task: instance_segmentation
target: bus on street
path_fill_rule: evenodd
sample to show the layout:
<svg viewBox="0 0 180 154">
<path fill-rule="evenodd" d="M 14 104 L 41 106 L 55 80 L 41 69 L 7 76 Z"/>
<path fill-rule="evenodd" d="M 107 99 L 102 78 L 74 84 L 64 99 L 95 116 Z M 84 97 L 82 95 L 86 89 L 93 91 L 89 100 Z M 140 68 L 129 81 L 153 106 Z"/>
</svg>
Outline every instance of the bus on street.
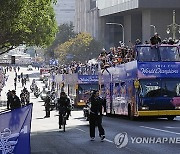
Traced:
<svg viewBox="0 0 180 154">
<path fill-rule="evenodd" d="M 77 107 L 82 107 L 86 105 L 86 103 L 90 96 L 91 91 L 94 90 L 98 90 L 98 75 L 84 75 L 76 73 L 72 74 L 65 74 L 63 75 L 64 83 L 64 89 L 66 93 L 70 96 L 70 98 L 74 100 L 74 105 Z"/>
<path fill-rule="evenodd" d="M 118 64 L 115 66 L 106 68 L 106 69 L 99 71 L 99 80 L 100 94 L 106 98 L 106 106 L 107 114 L 127 115 L 130 118 L 145 116 L 164 117 L 168 118 L 168 120 L 173 120 L 175 117 L 180 115 L 180 62 L 179 47 L 175 45 L 162 45 L 157 46 L 145 45 L 139 45 L 135 47 L 135 60 L 126 63 Z"/>
</svg>

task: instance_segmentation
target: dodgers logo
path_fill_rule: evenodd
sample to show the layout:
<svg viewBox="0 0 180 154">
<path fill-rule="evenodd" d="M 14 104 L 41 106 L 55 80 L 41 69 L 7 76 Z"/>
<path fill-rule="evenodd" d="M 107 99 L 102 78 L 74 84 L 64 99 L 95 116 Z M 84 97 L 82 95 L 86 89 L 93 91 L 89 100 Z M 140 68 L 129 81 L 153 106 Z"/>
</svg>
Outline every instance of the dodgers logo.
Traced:
<svg viewBox="0 0 180 154">
<path fill-rule="evenodd" d="M 25 127 L 20 131 L 20 133 L 16 133 L 12 134 L 11 130 L 9 128 L 5 128 L 1 133 L 0 131 L 0 152 L 2 152 L 2 154 L 13 154 L 14 149 L 16 145 L 18 142 L 18 138 L 20 134 L 21 133 L 25 134 L 26 132 L 27 134 L 27 126 L 23 126 Z"/>
</svg>

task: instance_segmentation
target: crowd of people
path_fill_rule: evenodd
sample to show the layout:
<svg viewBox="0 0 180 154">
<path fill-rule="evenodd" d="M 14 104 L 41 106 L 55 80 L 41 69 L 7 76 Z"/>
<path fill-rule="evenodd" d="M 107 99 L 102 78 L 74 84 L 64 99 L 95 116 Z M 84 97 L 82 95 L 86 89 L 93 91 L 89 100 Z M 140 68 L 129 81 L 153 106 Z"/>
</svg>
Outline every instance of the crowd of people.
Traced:
<svg viewBox="0 0 180 154">
<path fill-rule="evenodd" d="M 137 39 L 134 44 L 131 44 L 131 46 L 126 46 L 122 43 L 117 47 L 112 47 L 108 50 L 104 49 L 102 49 L 102 51 L 99 55 L 95 60 L 95 63 L 88 63 L 88 61 L 85 62 L 85 63 L 73 61 L 70 64 L 64 65 L 59 66 L 58 69 L 57 73 L 62 74 L 70 74 L 77 73 L 81 75 L 97 75 L 98 69 L 98 63 L 100 63 L 101 69 L 108 68 L 106 67 L 117 66 L 115 65 L 126 63 L 135 60 L 136 57 L 134 49 L 136 45 L 140 45 L 144 44 L 145 45 L 149 45 L 153 46 L 161 44 L 169 44 L 171 45 L 179 43 L 179 41 L 174 41 L 172 38 L 161 40 L 160 35 L 159 37 L 158 33 L 155 33 L 154 36 L 151 37 L 149 41 L 145 41 L 143 44 L 140 39 Z"/>
<path fill-rule="evenodd" d="M 30 94 L 26 88 L 23 88 L 22 92 L 21 90 L 20 98 L 16 95 L 16 91 L 14 90 L 9 91 L 11 90 L 9 90 L 7 93 L 7 109 L 11 109 L 11 110 L 27 105 L 30 103 Z"/>
<path fill-rule="evenodd" d="M 98 69 L 98 62 L 100 62 L 101 69 L 105 69 L 107 67 L 116 66 L 116 65 L 125 63 L 133 61 L 136 57 L 135 56 L 134 46 L 129 47 L 124 45 L 125 44 L 121 44 L 121 45 L 116 48 L 117 47 L 113 47 L 108 51 L 107 52 L 104 48 L 97 58 L 95 63 L 90 63 L 86 62 L 84 63 L 72 61 L 71 63 L 67 65 L 63 65 L 59 66 L 56 70 L 56 73 L 63 74 L 70 74 L 77 73 L 81 75 L 97 75 Z M 30 94 L 26 88 L 23 86 L 26 85 L 27 76 L 24 76 L 22 72 L 21 74 L 16 73 L 20 71 L 20 67 L 6 67 L 5 72 L 12 71 L 13 68 L 15 72 L 14 84 L 15 88 L 15 90 L 10 91 L 10 89 L 7 94 L 7 108 L 12 110 L 21 107 L 30 103 Z M 102 98 L 99 97 L 99 92 L 94 90 L 90 98 L 89 97 L 89 102 L 91 102 L 90 113 L 90 134 L 91 140 L 95 140 L 95 126 L 97 125 L 99 129 L 99 135 L 102 141 L 105 137 L 105 131 L 103 127 L 102 126 L 102 112 L 103 102 Z M 59 112 L 59 129 L 61 129 L 62 125 L 62 118 L 66 113 L 67 115 L 67 119 L 69 118 L 70 112 L 70 100 L 67 95 L 64 91 L 61 91 L 60 97 L 57 102 L 57 106 L 56 106 Z M 154 46 L 154 45 L 158 45 L 162 43 L 165 44 L 171 44 L 177 43 L 171 39 L 162 41 L 158 34 L 157 33 L 152 37 L 151 36 L 150 41 L 145 41 L 144 45 L 145 44 L 148 44 Z M 50 117 L 50 113 L 51 101 L 52 98 L 50 94 L 46 97 L 44 105 L 46 113 L 45 118 Z M 22 84 L 23 90 L 21 91 L 20 98 L 16 95 L 16 86 L 17 81 L 21 82 Z M 135 43 L 135 45 L 141 45 L 142 43 L 138 38 Z M 52 89 L 55 90 L 54 84 L 52 84 Z M 34 79 L 33 82 L 35 81 Z"/>
<path fill-rule="evenodd" d="M 30 102 L 30 94 L 27 89 L 26 87 L 25 89 L 26 81 L 29 80 L 29 76 L 27 74 L 25 75 L 24 76 L 22 71 L 20 74 L 20 67 L 18 66 L 5 66 L 7 67 L 3 67 L 3 72 L 5 75 L 6 77 L 7 72 L 12 71 L 16 72 L 15 73 L 14 84 L 14 90 L 8 90 L 7 95 L 6 93 L 7 97 L 7 109 L 13 110 L 14 109 L 21 107 L 25 105 L 28 105 Z M 22 88 L 23 88 L 21 91 L 20 96 L 19 98 L 16 94 L 16 90 L 17 84 L 18 82 L 22 84 Z M 7 81 L 8 79 L 8 75 L 6 80 Z"/>
<path fill-rule="evenodd" d="M 111 47 L 109 51 L 107 51 L 104 49 L 103 49 L 98 58 L 99 62 L 100 60 L 101 68 L 104 69 L 108 67 L 114 66 L 118 64 L 121 64 L 126 63 L 135 60 L 136 57 L 134 49 L 136 45 L 145 45 L 156 46 L 162 44 L 174 45 L 175 44 L 180 44 L 180 41 L 178 40 L 173 40 L 172 38 L 161 40 L 160 35 L 159 37 L 158 33 L 155 33 L 154 36 L 151 37 L 149 41 L 145 41 L 143 44 L 140 39 L 137 39 L 134 44 L 135 45 L 131 45 L 131 47 L 126 46 L 123 44 L 119 44 L 121 45 L 116 48 L 117 47 Z"/>
<path fill-rule="evenodd" d="M 118 64 L 120 64 L 132 61 L 135 59 L 135 53 L 133 49 L 125 46 L 120 46 L 116 48 L 114 47 L 110 48 L 110 51 L 107 52 L 104 48 L 103 50 L 100 54 L 98 58 L 98 60 L 99 60 L 101 64 L 101 68 L 104 68 L 117 65 Z"/>
<path fill-rule="evenodd" d="M 72 61 L 71 63 L 67 65 L 63 65 L 59 66 L 58 71 L 59 74 L 70 74 L 77 73 L 81 75 L 93 75 L 97 74 L 98 66 L 98 64 L 91 64 L 87 62 L 85 63 L 78 62 Z"/>
</svg>

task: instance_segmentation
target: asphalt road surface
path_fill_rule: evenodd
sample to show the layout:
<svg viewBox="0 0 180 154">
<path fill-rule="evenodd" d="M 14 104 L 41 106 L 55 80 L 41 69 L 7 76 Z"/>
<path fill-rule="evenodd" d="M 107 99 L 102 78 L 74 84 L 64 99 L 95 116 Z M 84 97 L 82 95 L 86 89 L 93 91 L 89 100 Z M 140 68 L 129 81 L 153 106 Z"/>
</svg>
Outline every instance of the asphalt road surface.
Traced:
<svg viewBox="0 0 180 154">
<path fill-rule="evenodd" d="M 135 121 L 131 121 L 124 117 L 103 117 L 103 126 L 105 130 L 106 136 L 104 142 L 101 142 L 98 133 L 98 129 L 96 129 L 96 136 L 95 141 L 90 141 L 89 132 L 89 123 L 83 117 L 83 113 L 81 109 L 75 109 L 72 113 L 67 123 L 66 128 L 66 132 L 63 132 L 63 130 L 58 129 L 58 111 L 52 110 L 50 118 L 44 118 L 45 114 L 44 107 L 44 102 L 39 98 L 35 98 L 31 92 L 31 102 L 33 102 L 33 111 L 31 131 L 31 154 L 119 154 L 117 153 L 126 154 L 166 154 L 180 154 L 180 117 L 178 117 L 173 121 L 169 121 L 166 119 L 139 119 Z M 34 70 L 29 72 L 28 73 L 26 68 L 22 68 L 23 72 L 30 74 L 31 80 L 27 85 L 28 89 L 33 78 L 35 78 L 39 87 L 42 89 L 43 83 L 39 81 L 39 77 L 38 70 Z M 7 91 L 10 85 L 4 88 L 4 91 Z M 19 85 L 18 90 L 20 91 L 21 87 Z M 13 77 L 11 75 L 10 81 Z"/>
</svg>

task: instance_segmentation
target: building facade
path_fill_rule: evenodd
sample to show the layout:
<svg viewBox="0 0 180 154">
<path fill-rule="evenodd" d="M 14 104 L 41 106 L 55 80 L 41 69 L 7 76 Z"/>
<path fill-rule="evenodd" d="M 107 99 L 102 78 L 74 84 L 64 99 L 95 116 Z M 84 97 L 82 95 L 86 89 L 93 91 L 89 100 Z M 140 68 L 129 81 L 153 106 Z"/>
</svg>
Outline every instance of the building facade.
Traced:
<svg viewBox="0 0 180 154">
<path fill-rule="evenodd" d="M 56 17 L 57 24 L 60 25 L 66 23 L 68 23 L 73 22 L 74 24 L 75 14 L 75 0 L 57 0 L 57 2 L 55 6 L 54 4 L 54 9 Z"/>
<path fill-rule="evenodd" d="M 95 37 L 103 42 L 106 48 L 108 48 L 111 46 L 118 46 L 119 42 L 124 40 L 126 45 L 132 45 L 137 38 L 143 41 L 141 42 L 149 41 L 149 38 L 157 31 L 162 39 L 172 37 L 172 28 L 169 26 L 170 34 L 165 33 L 169 25 L 173 23 L 173 10 L 177 11 L 176 12 L 176 24 L 180 24 L 180 0 L 96 0 L 95 5 L 96 11 L 96 15 L 89 17 L 84 17 L 84 22 L 76 24 L 80 27 L 82 26 L 85 29 L 79 28 L 79 31 L 86 31 L 90 33 Z M 87 16 L 89 15 L 91 10 L 89 6 L 93 0 L 80 0 L 86 2 L 84 8 L 88 8 L 84 13 Z M 176 38 L 179 39 L 180 35 L 178 32 L 179 26 L 176 26 Z M 83 8 L 79 2 L 79 11 Z M 76 10 L 76 15 L 83 13 L 81 12 Z M 87 22 L 86 21 L 87 19 L 89 23 L 85 26 L 82 25 Z M 92 29 L 87 27 L 92 27 L 96 29 Z M 112 24 L 106 24 L 110 22 Z M 81 16 L 79 20 L 81 21 Z M 94 20 L 95 22 L 91 22 Z M 90 19 L 95 18 L 97 19 Z M 95 26 L 93 25 L 98 24 Z"/>
<path fill-rule="evenodd" d="M 79 33 L 80 32 L 88 32 L 95 38 L 99 39 L 99 23 L 100 25 L 99 19 L 98 8 L 96 6 L 96 0 L 76 0 L 75 11 L 75 32 Z"/>
</svg>

